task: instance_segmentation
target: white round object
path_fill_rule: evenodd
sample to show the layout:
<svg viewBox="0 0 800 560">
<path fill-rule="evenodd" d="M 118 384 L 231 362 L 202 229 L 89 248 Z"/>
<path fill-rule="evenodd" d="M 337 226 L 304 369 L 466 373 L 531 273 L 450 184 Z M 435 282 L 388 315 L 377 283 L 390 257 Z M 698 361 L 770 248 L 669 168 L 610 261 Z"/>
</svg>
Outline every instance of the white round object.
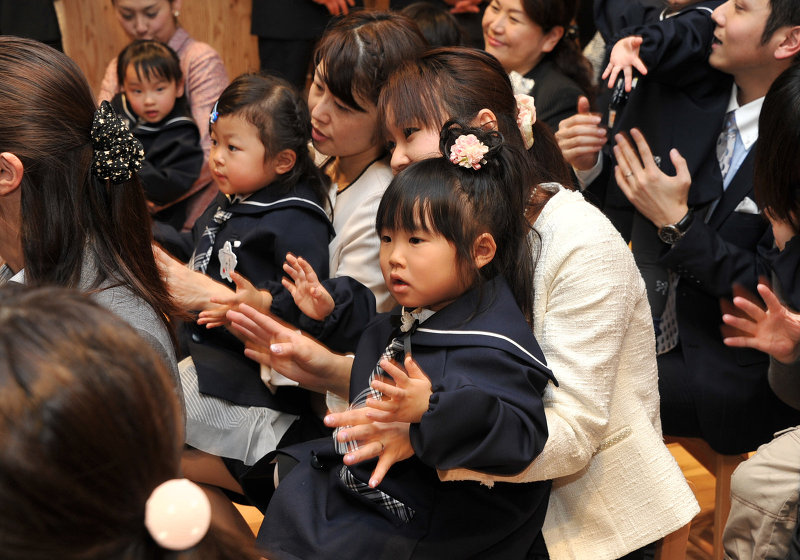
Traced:
<svg viewBox="0 0 800 560">
<path fill-rule="evenodd" d="M 145 524 L 153 539 L 163 548 L 176 551 L 186 550 L 196 545 L 205 535 L 210 525 L 211 511 L 209 500 L 201 488 L 187 479 L 171 479 L 155 488 L 146 502 Z"/>
</svg>

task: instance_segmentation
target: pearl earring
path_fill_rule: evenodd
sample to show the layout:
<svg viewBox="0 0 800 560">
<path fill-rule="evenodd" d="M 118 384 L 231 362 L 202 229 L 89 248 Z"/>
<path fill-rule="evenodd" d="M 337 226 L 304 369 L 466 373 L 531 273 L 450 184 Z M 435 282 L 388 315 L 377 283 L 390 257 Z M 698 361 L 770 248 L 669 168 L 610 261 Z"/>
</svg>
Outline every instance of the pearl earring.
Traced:
<svg viewBox="0 0 800 560">
<path fill-rule="evenodd" d="M 173 11 L 173 16 L 177 19 L 179 16 L 180 12 L 178 10 L 174 10 L 176 11 Z"/>
</svg>

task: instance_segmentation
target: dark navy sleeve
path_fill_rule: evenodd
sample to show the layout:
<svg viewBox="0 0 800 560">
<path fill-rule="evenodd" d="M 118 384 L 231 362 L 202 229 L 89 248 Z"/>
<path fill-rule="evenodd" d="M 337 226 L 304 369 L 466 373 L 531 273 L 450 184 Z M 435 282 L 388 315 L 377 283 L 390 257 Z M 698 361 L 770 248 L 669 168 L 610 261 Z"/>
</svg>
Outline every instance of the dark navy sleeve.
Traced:
<svg viewBox="0 0 800 560">
<path fill-rule="evenodd" d="M 796 311 L 800 310 L 800 236 L 795 236 L 787 242 L 783 250 L 778 250 L 776 246 L 770 249 L 762 247 L 761 252 L 773 273 L 778 283 L 778 288 L 785 303 Z"/>
<path fill-rule="evenodd" d="M 641 36 L 643 41 L 638 54 L 648 69 L 647 79 L 660 81 L 678 87 L 704 80 L 710 71 L 707 61 L 715 26 L 709 11 L 692 7 L 682 14 L 646 25 L 628 27 L 622 30 L 613 42 L 631 35 Z"/>
<path fill-rule="evenodd" d="M 195 124 L 188 121 L 164 130 L 157 136 L 145 155 L 145 161 L 139 174 L 148 200 L 159 206 L 164 206 L 174 202 L 188 192 L 200 174 L 203 162 L 203 151 L 199 144 L 200 138 L 199 132 Z"/>
<path fill-rule="evenodd" d="M 448 351 L 444 378 L 435 383 L 428 410 L 418 424 L 412 424 L 410 430 L 411 443 L 419 459 L 430 466 L 445 470 L 459 467 L 499 475 L 515 474 L 526 468 L 541 451 L 547 438 L 547 425 L 541 396 L 549 377 L 542 371 L 501 350 L 480 347 L 453 349 Z M 424 371 L 423 358 L 419 362 Z"/>
</svg>

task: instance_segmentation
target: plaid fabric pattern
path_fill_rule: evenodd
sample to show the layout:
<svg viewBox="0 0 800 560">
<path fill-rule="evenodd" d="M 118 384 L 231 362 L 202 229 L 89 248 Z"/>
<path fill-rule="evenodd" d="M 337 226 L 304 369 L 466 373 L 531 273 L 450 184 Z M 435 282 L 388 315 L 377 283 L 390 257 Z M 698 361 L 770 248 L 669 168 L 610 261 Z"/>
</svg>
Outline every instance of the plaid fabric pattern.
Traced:
<svg viewBox="0 0 800 560">
<path fill-rule="evenodd" d="M 372 488 L 367 484 L 355 478 L 355 477 L 347 466 L 342 466 L 339 475 L 343 483 L 352 491 L 365 497 L 369 500 L 380 505 L 394 515 L 403 522 L 407 523 L 413 518 L 415 511 L 398 500 L 392 497 L 386 493 L 376 488 Z"/>
<path fill-rule="evenodd" d="M 402 337 L 395 337 L 386 348 L 375 366 L 369 378 L 369 386 L 365 389 L 361 391 L 351 403 L 347 409 L 350 410 L 364 406 L 367 399 L 372 398 L 380 400 L 383 394 L 371 387 L 372 382 L 377 379 L 380 380 L 387 374 L 379 365 L 383 359 L 399 361 L 404 353 L 404 343 Z M 334 431 L 333 436 L 335 448 L 337 452 L 343 455 L 358 449 L 358 441 L 339 442 L 336 438 L 340 429 L 347 429 L 349 426 L 342 428 L 338 428 Z"/>
<path fill-rule="evenodd" d="M 735 116 L 734 111 L 730 111 L 726 115 L 722 131 L 719 136 L 717 141 L 716 148 L 717 156 L 723 180 L 726 177 L 730 169 L 730 165 L 732 158 L 738 130 L 735 120 Z"/>
<path fill-rule="evenodd" d="M 207 224 L 199 242 L 192 259 L 193 270 L 200 272 L 205 274 L 210 261 L 217 233 L 225 222 L 231 218 L 232 214 L 218 207 L 211 222 Z"/>
<path fill-rule="evenodd" d="M 656 338 L 656 345 L 657 355 L 663 354 L 671 350 L 677 346 L 679 338 L 677 319 L 676 302 L 676 289 L 679 278 L 679 275 L 669 270 L 668 291 L 664 311 L 659 325 L 660 329 L 660 333 Z"/>
</svg>

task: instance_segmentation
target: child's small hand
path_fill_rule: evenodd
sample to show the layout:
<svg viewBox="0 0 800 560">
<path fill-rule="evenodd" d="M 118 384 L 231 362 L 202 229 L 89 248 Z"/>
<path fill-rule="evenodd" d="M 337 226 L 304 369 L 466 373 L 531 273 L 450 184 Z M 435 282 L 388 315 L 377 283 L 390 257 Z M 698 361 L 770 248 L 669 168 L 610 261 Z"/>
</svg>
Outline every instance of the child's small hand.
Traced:
<svg viewBox="0 0 800 560">
<path fill-rule="evenodd" d="M 407 356 L 405 360 L 405 370 L 388 360 L 382 360 L 380 366 L 394 379 L 394 385 L 386 382 L 375 380 L 371 386 L 383 394 L 383 400 L 368 399 L 366 403 L 367 407 L 367 416 L 373 420 L 383 422 L 403 422 L 416 423 L 420 421 L 423 415 L 427 411 L 432 390 L 430 380 L 411 357 Z"/>
<path fill-rule="evenodd" d="M 622 39 L 617 42 L 612 49 L 608 65 L 601 77 L 603 79 L 609 78 L 608 83 L 608 88 L 613 88 L 616 82 L 619 72 L 623 71 L 625 79 L 625 91 L 631 91 L 633 75 L 632 68 L 636 68 L 642 75 L 646 75 L 648 71 L 645 65 L 639 57 L 639 50 L 644 38 L 637 36 L 631 36 Z"/>
<path fill-rule="evenodd" d="M 311 265 L 301 257 L 296 257 L 289 252 L 286 257 L 283 269 L 292 279 L 282 278 L 282 284 L 290 293 L 299 309 L 305 314 L 315 320 L 322 320 L 333 312 L 335 303 L 329 292 L 323 287 Z"/>
<path fill-rule="evenodd" d="M 260 291 L 242 275 L 233 270 L 231 277 L 236 287 L 236 291 L 225 296 L 215 296 L 210 298 L 211 303 L 216 305 L 205 310 L 199 314 L 197 324 L 205 325 L 208 329 L 230 324 L 225 315 L 229 309 L 237 310 L 240 304 L 244 303 L 264 313 L 268 313 L 272 302 L 272 295 L 267 291 Z"/>
</svg>

